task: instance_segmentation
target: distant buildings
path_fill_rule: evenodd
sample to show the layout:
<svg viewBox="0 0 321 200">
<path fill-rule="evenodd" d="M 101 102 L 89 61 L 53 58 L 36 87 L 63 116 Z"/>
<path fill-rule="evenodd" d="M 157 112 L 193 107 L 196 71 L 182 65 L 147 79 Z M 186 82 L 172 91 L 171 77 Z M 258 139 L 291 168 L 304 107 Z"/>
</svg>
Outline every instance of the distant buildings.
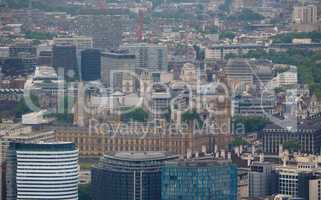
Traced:
<svg viewBox="0 0 321 200">
<path fill-rule="evenodd" d="M 199 198 L 202 199 L 229 200 L 237 200 L 237 168 L 227 160 L 200 159 L 194 158 L 196 159 L 173 161 L 168 161 L 161 171 L 162 195 L 162 200 L 169 200 L 178 199 L 191 200 Z"/>
<path fill-rule="evenodd" d="M 168 69 L 168 50 L 166 46 L 164 45 L 157 44 L 143 43 L 139 43 L 135 44 L 126 44 L 121 47 L 129 49 L 129 53 L 135 54 L 136 58 L 136 66 L 137 68 L 146 69 L 154 69 L 163 71 L 167 71 Z"/>
<path fill-rule="evenodd" d="M 306 6 L 294 7 L 293 13 L 292 16 L 292 20 L 293 24 L 292 27 L 294 31 L 305 32 L 309 32 L 316 31 L 319 29 L 318 20 L 318 10 L 317 6 L 313 5 L 310 5 Z"/>
<path fill-rule="evenodd" d="M 122 200 L 136 199 L 147 200 L 161 200 L 161 174 L 160 169 L 164 164 L 165 161 L 177 158 L 177 156 L 170 155 L 159 152 L 121 152 L 115 154 L 105 155 L 100 161 L 92 170 L 92 194 L 94 199 L 97 200 L 113 199 Z"/>
<path fill-rule="evenodd" d="M 79 169 L 78 166 L 78 151 L 73 143 L 11 143 L 9 146 L 7 164 L 6 179 L 7 187 L 6 194 L 7 200 L 26 199 L 63 199 L 78 200 Z"/>
<path fill-rule="evenodd" d="M 96 49 L 86 49 L 81 52 L 81 80 L 86 81 L 91 81 L 100 80 L 101 74 L 101 54 L 100 50 Z"/>
<path fill-rule="evenodd" d="M 54 126 L 48 128 L 55 130 L 55 135 L 58 141 L 73 142 L 76 144 L 79 149 L 80 156 L 87 157 L 93 157 L 119 151 L 164 151 L 176 154 L 185 155 L 190 148 L 193 152 L 200 151 L 204 146 L 209 152 L 213 152 L 214 144 L 214 139 L 212 134 L 196 133 L 192 134 L 191 130 L 185 129 L 181 131 L 167 128 L 154 124 L 135 123 L 121 124 L 111 122 L 104 124 L 105 127 L 98 128 L 99 133 L 94 130 L 89 130 L 88 127 L 68 126 Z M 91 122 L 93 126 L 100 125 L 93 122 Z M 126 127 L 125 129 L 115 127 Z"/>
</svg>

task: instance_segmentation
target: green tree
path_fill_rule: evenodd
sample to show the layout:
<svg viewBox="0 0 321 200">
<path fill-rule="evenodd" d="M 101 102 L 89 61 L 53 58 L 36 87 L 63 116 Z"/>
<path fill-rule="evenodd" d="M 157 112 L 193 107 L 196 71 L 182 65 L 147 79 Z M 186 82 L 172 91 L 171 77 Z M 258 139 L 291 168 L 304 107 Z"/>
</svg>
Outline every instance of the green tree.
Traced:
<svg viewBox="0 0 321 200">
<path fill-rule="evenodd" d="M 196 112 L 196 110 L 191 110 L 193 111 L 187 111 L 182 114 L 182 121 L 188 123 L 195 122 L 199 123 L 196 125 L 203 126 L 203 122 L 199 114 L 199 113 Z"/>
<path fill-rule="evenodd" d="M 15 108 L 15 117 L 17 118 L 21 118 L 23 114 L 24 114 L 28 113 L 33 112 L 26 103 L 25 98 L 21 98 L 19 102 L 17 104 Z M 31 95 L 30 98 L 31 102 L 37 107 L 39 107 L 39 100 L 37 96 Z M 37 111 L 39 110 L 35 110 L 33 111 Z"/>
<path fill-rule="evenodd" d="M 149 116 L 148 112 L 147 112 L 142 108 L 136 108 L 128 112 L 126 112 L 123 114 L 121 116 L 122 121 L 127 122 L 132 121 L 141 122 L 145 122 L 147 121 Z"/>
<path fill-rule="evenodd" d="M 246 140 L 241 137 L 235 137 L 231 143 L 234 147 L 235 146 L 248 145 L 249 144 Z"/>
<path fill-rule="evenodd" d="M 236 125 L 241 124 L 243 124 L 245 129 L 245 132 L 248 133 L 261 131 L 269 121 L 268 120 L 268 119 L 262 117 L 250 116 L 248 117 L 238 116 L 234 118 L 234 127 L 239 127 Z"/>
<path fill-rule="evenodd" d="M 91 185 L 89 184 L 80 184 L 79 187 L 78 192 L 78 196 L 79 200 L 92 200 L 91 195 Z"/>
</svg>

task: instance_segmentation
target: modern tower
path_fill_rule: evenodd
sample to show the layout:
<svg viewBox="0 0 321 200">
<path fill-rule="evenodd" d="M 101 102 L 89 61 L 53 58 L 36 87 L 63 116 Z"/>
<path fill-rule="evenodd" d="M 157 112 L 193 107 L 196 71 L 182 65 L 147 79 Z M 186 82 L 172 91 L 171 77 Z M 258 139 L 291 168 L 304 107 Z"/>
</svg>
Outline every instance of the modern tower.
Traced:
<svg viewBox="0 0 321 200">
<path fill-rule="evenodd" d="M 121 152 L 110 155 L 105 155 L 96 167 L 92 169 L 92 191 L 93 199 L 98 200 L 134 200 L 132 199 L 141 200 L 160 200 L 161 196 L 161 180 L 160 167 L 163 166 L 165 161 L 177 158 L 177 156 L 169 155 L 159 152 L 139 152 L 135 153 L 129 152 Z"/>
<path fill-rule="evenodd" d="M 81 80 L 86 81 L 92 81 L 99 80 L 101 76 L 101 55 L 100 50 L 96 49 L 86 49 L 81 52 Z"/>
<path fill-rule="evenodd" d="M 59 68 L 63 69 L 64 73 L 64 77 L 67 77 L 67 75 L 71 78 L 72 78 L 71 75 L 73 75 L 69 72 L 73 72 L 74 74 L 78 74 L 77 65 L 76 46 L 67 44 L 63 44 L 61 45 L 54 45 L 53 48 L 53 66 L 57 71 Z"/>
<path fill-rule="evenodd" d="M 8 154 L 6 179 L 7 191 L 6 195 L 8 200 L 22 200 L 29 199 L 46 200 L 50 199 L 55 200 L 65 199 L 74 200 L 78 200 L 79 167 L 78 166 L 78 151 L 73 143 L 11 143 L 9 147 Z"/>
</svg>

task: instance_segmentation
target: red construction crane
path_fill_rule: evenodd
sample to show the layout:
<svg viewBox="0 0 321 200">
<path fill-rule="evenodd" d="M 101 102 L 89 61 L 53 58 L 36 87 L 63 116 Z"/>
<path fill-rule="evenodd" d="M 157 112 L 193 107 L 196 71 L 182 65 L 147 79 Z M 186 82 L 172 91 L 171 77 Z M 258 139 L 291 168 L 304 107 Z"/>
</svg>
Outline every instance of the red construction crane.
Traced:
<svg viewBox="0 0 321 200">
<path fill-rule="evenodd" d="M 138 16 L 139 14 L 139 19 L 136 29 L 136 36 L 138 41 L 142 41 L 144 37 L 144 12 L 143 10 L 139 10 Z"/>
</svg>

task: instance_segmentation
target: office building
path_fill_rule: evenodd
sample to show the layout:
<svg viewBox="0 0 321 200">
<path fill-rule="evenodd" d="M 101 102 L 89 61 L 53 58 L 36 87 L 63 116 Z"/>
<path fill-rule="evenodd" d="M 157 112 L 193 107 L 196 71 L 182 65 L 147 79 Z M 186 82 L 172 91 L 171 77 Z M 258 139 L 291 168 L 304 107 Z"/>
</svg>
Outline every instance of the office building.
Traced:
<svg viewBox="0 0 321 200">
<path fill-rule="evenodd" d="M 134 77 L 130 74 L 135 73 L 135 55 L 131 53 L 127 50 L 119 50 L 117 51 L 103 52 L 101 55 L 101 79 L 104 85 L 108 87 L 112 87 L 115 91 L 122 91 L 123 81 Z"/>
<path fill-rule="evenodd" d="M 177 156 L 170 155 L 160 152 L 120 152 L 115 154 L 105 155 L 96 166 L 92 170 L 92 195 L 95 200 L 130 200 L 134 199 L 147 200 L 161 200 L 161 176 L 160 169 L 164 164 L 165 161 L 177 158 Z"/>
<path fill-rule="evenodd" d="M 76 46 L 72 45 L 64 44 L 60 45 L 54 45 L 53 48 L 53 62 L 52 64 L 55 69 L 59 71 L 58 69 L 63 69 L 65 79 L 66 78 L 68 77 L 69 79 L 76 78 L 72 75 L 77 76 L 78 70 L 77 58 L 76 53 Z"/>
<path fill-rule="evenodd" d="M 262 135 L 263 149 L 264 153 L 273 154 L 279 154 L 279 146 L 287 142 L 292 140 L 297 141 L 300 143 L 299 147 L 299 151 L 302 153 L 318 154 L 320 151 L 321 141 L 321 137 L 320 133 L 321 131 L 320 120 L 320 116 L 315 116 L 302 120 L 298 120 L 297 127 L 289 127 L 285 128 L 271 123 L 267 125 L 263 130 Z"/>
<path fill-rule="evenodd" d="M 169 89 L 165 87 L 161 84 L 157 85 L 158 84 L 154 84 L 150 90 L 150 92 L 147 96 L 146 100 L 147 98 L 146 106 L 152 114 L 154 119 L 159 119 L 165 116 L 169 111 L 171 97 L 171 93 Z"/>
<path fill-rule="evenodd" d="M 14 142 L 9 145 L 7 164 L 7 172 L 6 176 L 7 190 L 6 195 L 8 200 L 14 200 L 33 199 L 42 200 L 54 199 L 56 200 L 61 199 L 78 200 L 78 194 L 79 173 L 78 160 L 78 151 L 73 143 L 16 143 Z"/>
<path fill-rule="evenodd" d="M 126 44 L 121 47 L 125 48 L 130 50 L 128 51 L 136 56 L 136 67 L 138 68 L 145 69 L 149 68 L 163 71 L 167 71 L 168 69 L 168 50 L 166 46 L 161 44 L 142 43 L 139 43 L 135 44 Z"/>
<path fill-rule="evenodd" d="M 294 7 L 292 16 L 293 28 L 294 31 L 304 32 L 308 32 L 317 31 L 319 27 L 318 26 L 318 10 L 317 6 L 313 5 L 306 5 L 308 6 L 304 6 Z"/>
<path fill-rule="evenodd" d="M 272 114 L 274 107 L 275 101 L 275 97 L 273 96 L 267 96 L 263 98 L 262 97 L 250 96 L 240 96 L 233 99 L 233 108 L 232 113 L 233 111 L 233 116 L 254 116 L 265 117 L 268 115 L 272 115 Z"/>
<path fill-rule="evenodd" d="M 275 177 L 273 173 L 273 166 L 271 163 L 265 162 L 255 162 L 251 164 L 249 174 L 249 197 L 256 198 L 261 197 L 268 196 L 273 194 L 272 184 L 274 184 L 274 182 L 272 182 L 276 179 L 272 179 Z"/>
<path fill-rule="evenodd" d="M 284 195 L 288 195 L 294 198 L 309 199 L 309 184 L 310 180 L 313 180 L 314 178 L 313 170 L 314 166 L 309 166 L 308 168 L 306 164 L 304 168 L 300 168 L 300 164 L 296 165 L 277 166 L 275 170 L 277 175 L 277 177 L 278 193 Z"/>
<path fill-rule="evenodd" d="M 100 80 L 101 74 L 101 55 L 100 50 L 96 49 L 87 49 L 81 52 L 81 71 L 80 76 L 81 74 L 81 80 L 86 81 L 91 81 Z"/>
<path fill-rule="evenodd" d="M 79 66 L 81 63 L 81 53 L 83 50 L 93 48 L 93 39 L 92 37 L 80 36 L 71 36 L 67 37 L 61 36 L 63 37 L 57 37 L 53 39 L 54 45 L 71 45 L 76 47 L 77 62 Z"/>
<path fill-rule="evenodd" d="M 51 130 L 39 130 L 36 128 L 31 127 L 33 126 L 27 126 L 20 124 L 1 124 L 1 133 L 2 137 L 0 139 L 1 143 L 0 148 L 0 160 L 1 164 L 0 173 L 0 199 L 5 199 L 6 171 L 7 155 L 9 144 L 12 142 L 28 143 L 49 142 L 54 142 L 55 140 L 55 132 Z"/>
<path fill-rule="evenodd" d="M 35 46 L 33 46 L 32 41 L 33 40 L 26 40 L 22 39 L 24 40 L 18 40 L 13 44 L 9 47 L 9 57 L 16 58 L 32 57 L 36 57 L 37 55 L 37 50 Z"/>
<path fill-rule="evenodd" d="M 184 199 L 185 200 L 201 199 L 230 200 L 237 200 L 237 168 L 229 160 L 225 160 L 201 159 L 192 159 L 167 162 L 165 166 L 161 170 L 162 190 L 161 188 L 162 200 Z"/>
</svg>

